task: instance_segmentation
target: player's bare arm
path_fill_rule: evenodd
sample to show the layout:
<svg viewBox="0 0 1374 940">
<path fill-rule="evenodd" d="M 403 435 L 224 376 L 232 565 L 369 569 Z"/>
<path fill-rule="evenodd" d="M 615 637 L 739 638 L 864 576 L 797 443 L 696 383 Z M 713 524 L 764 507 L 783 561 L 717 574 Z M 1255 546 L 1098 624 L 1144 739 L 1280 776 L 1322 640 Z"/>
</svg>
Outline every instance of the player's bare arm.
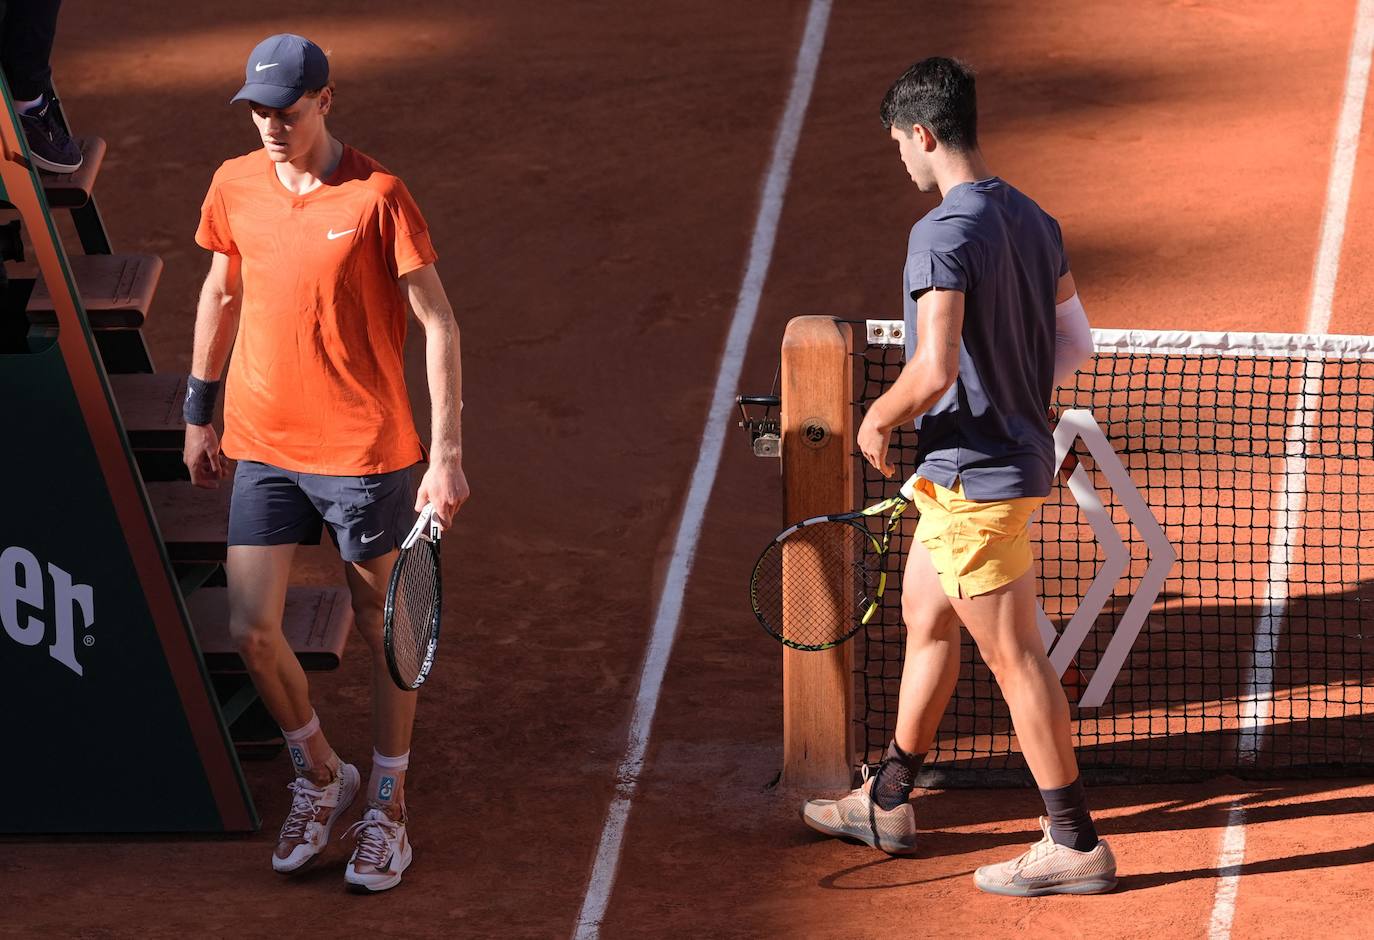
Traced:
<svg viewBox="0 0 1374 940">
<path fill-rule="evenodd" d="M 958 378 L 960 346 L 964 315 L 964 292 L 935 288 L 923 293 L 917 303 L 918 343 L 914 354 L 890 389 L 876 400 L 867 412 L 857 435 L 859 449 L 871 465 L 889 478 L 896 472 L 887 459 L 892 430 L 924 413 L 942 397 Z"/>
<path fill-rule="evenodd" d="M 237 332 L 242 294 L 239 256 L 217 252 L 212 255 L 211 267 L 201 291 L 196 318 L 190 376 L 207 382 L 218 382 L 222 376 Z M 214 489 L 227 474 L 226 460 L 220 450 L 219 437 L 213 425 L 187 423 L 183 459 L 194 485 Z"/>
<path fill-rule="evenodd" d="M 470 495 L 462 464 L 461 415 L 461 354 L 460 331 L 437 271 L 431 263 L 402 278 L 413 311 L 426 333 L 426 368 L 432 406 L 430 464 L 418 488 L 416 510 L 432 502 L 442 524 L 446 525 Z"/>
</svg>

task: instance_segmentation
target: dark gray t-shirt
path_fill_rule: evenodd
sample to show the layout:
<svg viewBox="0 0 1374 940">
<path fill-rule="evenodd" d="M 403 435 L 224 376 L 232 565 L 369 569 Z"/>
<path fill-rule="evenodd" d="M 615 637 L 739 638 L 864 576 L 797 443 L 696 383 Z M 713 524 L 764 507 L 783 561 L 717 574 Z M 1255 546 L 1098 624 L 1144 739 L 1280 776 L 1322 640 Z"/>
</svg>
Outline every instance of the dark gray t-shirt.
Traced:
<svg viewBox="0 0 1374 940">
<path fill-rule="evenodd" d="M 934 406 L 918 420 L 918 473 L 947 489 L 961 479 L 966 498 L 985 501 L 1049 495 L 1052 480 L 1053 442 L 1046 415 L 1052 393 L 1055 346 L 1057 283 L 1069 268 L 1058 223 L 1027 196 L 997 177 L 955 185 L 938 206 L 914 225 L 909 240 L 903 287 L 908 360 L 917 346 L 916 298 L 932 287 L 963 291 L 965 300 L 958 380 Z"/>
</svg>

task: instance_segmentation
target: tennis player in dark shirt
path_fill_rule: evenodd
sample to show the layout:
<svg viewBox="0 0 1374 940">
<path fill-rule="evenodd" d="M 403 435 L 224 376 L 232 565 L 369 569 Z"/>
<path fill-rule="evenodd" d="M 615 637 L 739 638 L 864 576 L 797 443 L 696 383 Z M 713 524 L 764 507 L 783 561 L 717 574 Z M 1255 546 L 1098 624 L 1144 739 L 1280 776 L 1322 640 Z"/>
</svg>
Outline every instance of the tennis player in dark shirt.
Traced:
<svg viewBox="0 0 1374 940">
<path fill-rule="evenodd" d="M 922 192 L 940 191 L 943 201 L 911 229 L 903 280 L 908 362 L 892 388 L 872 404 L 857 435 L 860 449 L 869 463 L 891 477 L 888 449 L 893 428 L 916 420 L 918 429 L 916 505 L 921 514 L 904 574 L 903 607 L 907 644 L 895 735 L 875 776 L 841 800 L 811 800 L 802 809 L 806 824 L 826 834 L 859 839 L 895 855 L 916 849 L 916 819 L 909 795 L 954 689 L 959 669 L 960 623 L 968 629 L 1007 701 L 1022 752 L 1046 804 L 1041 841 L 1014 860 L 977 869 L 974 883 L 984 891 L 1019 896 L 1110 891 L 1116 884 L 1115 858 L 1094 829 L 1074 755 L 1067 700 L 1044 649 L 1036 623 L 1036 579 L 1029 535 L 1030 519 L 1051 490 L 1054 445 L 1047 417 L 1053 389 L 1091 354 L 1091 337 L 1056 221 L 1024 194 L 991 173 L 978 147 L 974 74 L 964 65 L 945 57 L 918 62 L 897 80 L 882 101 L 881 116 L 911 178 Z"/>
</svg>

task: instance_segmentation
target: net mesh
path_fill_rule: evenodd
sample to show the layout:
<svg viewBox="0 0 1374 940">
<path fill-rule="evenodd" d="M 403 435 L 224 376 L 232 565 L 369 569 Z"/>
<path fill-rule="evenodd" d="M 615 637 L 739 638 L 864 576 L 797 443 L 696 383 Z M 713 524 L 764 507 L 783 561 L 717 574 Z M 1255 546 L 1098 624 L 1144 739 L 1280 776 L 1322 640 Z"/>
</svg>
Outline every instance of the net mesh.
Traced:
<svg viewBox="0 0 1374 940">
<path fill-rule="evenodd" d="M 1071 707 L 1078 757 L 1085 778 L 1099 782 L 1197 778 L 1218 774 L 1296 776 L 1374 770 L 1374 461 L 1374 344 L 1356 338 L 1095 332 L 1098 356 L 1056 393 L 1056 408 L 1089 410 L 1113 452 L 1093 455 L 1082 438 L 1072 446 L 1088 487 L 1056 484 L 1035 525 L 1042 607 L 1054 633 L 1083 632 L 1081 643 L 1050 647 L 1052 658 L 1066 658 L 1063 681 Z M 965 634 L 958 686 L 926 765 L 924 785 L 1021 783 L 1029 779 L 1001 695 Z M 858 636 L 856 695 L 862 761 L 877 762 L 892 736 L 903 653 L 899 591 L 889 591 L 879 612 Z M 1152 603 L 1148 572 L 1160 556 L 1107 473 L 1118 459 L 1178 556 Z M 904 361 L 902 348 L 857 341 L 856 404 L 860 411 L 895 379 Z M 888 495 L 892 486 L 857 456 L 864 506 Z M 894 434 L 892 456 L 903 474 L 914 471 L 915 433 L 902 428 Z M 890 578 L 902 569 L 911 525 L 894 536 Z M 1098 532 L 1083 503 L 1101 500 Z M 1116 671 L 1109 650 L 1128 647 Z"/>
</svg>

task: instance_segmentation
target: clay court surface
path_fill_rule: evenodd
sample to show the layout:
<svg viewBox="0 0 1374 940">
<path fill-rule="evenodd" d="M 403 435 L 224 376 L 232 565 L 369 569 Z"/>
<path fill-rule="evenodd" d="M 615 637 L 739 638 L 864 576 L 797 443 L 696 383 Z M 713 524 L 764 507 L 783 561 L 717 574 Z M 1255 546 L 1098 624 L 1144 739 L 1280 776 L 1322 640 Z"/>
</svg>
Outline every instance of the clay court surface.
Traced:
<svg viewBox="0 0 1374 940">
<path fill-rule="evenodd" d="M 463 330 L 466 466 L 474 493 L 446 550 L 447 613 L 439 662 L 422 696 L 408 788 L 416 862 L 397 891 L 365 899 L 344 893 L 344 846 L 293 883 L 273 874 L 267 858 L 288 802 L 286 757 L 244 765 L 264 829 L 245 838 L 6 839 L 0 863 L 0 936 L 568 936 L 575 926 L 620 762 L 649 631 L 746 261 L 761 188 L 808 12 L 803 0 L 456 4 L 355 2 L 216 5 L 70 2 L 60 20 L 54 75 L 75 130 L 106 137 L 111 150 L 96 193 L 117 249 L 160 253 L 167 268 L 145 331 L 159 371 L 187 369 L 197 292 L 209 259 L 192 241 L 202 194 L 218 162 L 258 146 L 246 114 L 227 105 L 252 44 L 273 31 L 300 31 L 331 51 L 338 93 L 332 131 L 403 177 L 429 219 L 442 273 Z M 902 68 L 926 54 L 959 54 L 979 68 L 982 145 L 992 167 L 1058 216 L 1093 326 L 1303 332 L 1356 13 L 1356 2 L 874 2 L 834 4 L 740 390 L 769 390 L 786 321 L 801 314 L 896 317 L 906 230 L 934 202 L 911 187 L 875 114 L 884 89 Z M 1034 790 L 953 790 L 917 796 L 925 838 L 919 858 L 899 860 L 811 834 L 795 817 L 803 793 L 768 787 L 781 766 L 780 651 L 752 622 L 743 588 L 756 551 L 781 523 L 778 465 L 754 458 L 741 431 L 726 442 L 602 932 L 603 936 L 1032 936 L 1207 937 L 1217 908 L 1223 838 L 1234 805 L 1247 813 L 1230 937 L 1374 936 L 1374 784 L 1338 779 L 1095 788 L 1089 794 L 1121 863 L 1121 887 L 1109 897 L 1014 900 L 978 894 L 969 874 L 1034 842 Z M 1366 333 L 1374 326 L 1374 121 L 1366 116 L 1329 332 Z M 320 718 L 345 759 L 367 761 L 368 669 L 361 642 L 337 672 L 312 676 Z M 299 580 L 342 581 L 330 548 L 302 549 Z M 418 330 L 412 330 L 409 363 L 418 416 L 427 416 Z M 75 759 L 54 773 L 105 774 Z"/>
</svg>

